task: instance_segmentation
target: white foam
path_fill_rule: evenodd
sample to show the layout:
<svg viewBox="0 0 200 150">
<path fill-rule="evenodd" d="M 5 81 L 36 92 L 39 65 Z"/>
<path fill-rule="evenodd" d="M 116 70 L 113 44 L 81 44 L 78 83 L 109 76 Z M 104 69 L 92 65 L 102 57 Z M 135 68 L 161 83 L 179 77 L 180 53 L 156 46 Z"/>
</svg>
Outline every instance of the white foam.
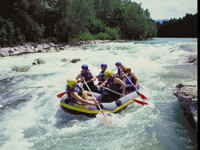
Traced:
<svg viewBox="0 0 200 150">
<path fill-rule="evenodd" d="M 51 53 L 32 54 L 2 58 L 0 58 L 0 79 L 5 79 L 13 77 L 22 79 L 20 81 L 16 79 L 12 81 L 13 85 L 9 85 L 10 90 L 21 88 L 43 86 L 40 88 L 31 88 L 17 91 L 12 93 L 14 97 L 19 99 L 24 96 L 29 96 L 30 99 L 15 107 L 7 109 L 0 119 L 0 127 L 2 136 L 0 140 L 5 141 L 2 145 L 1 149 L 6 150 L 10 150 L 16 147 L 20 149 L 32 149 L 33 146 L 44 146 L 42 143 L 51 141 L 52 139 L 56 142 L 64 146 L 64 141 L 68 141 L 70 146 L 78 144 L 77 142 L 69 139 L 74 137 L 78 139 L 80 135 L 86 138 L 79 144 L 83 144 L 87 143 L 86 139 L 88 135 L 89 140 L 93 140 L 94 135 L 101 135 L 95 139 L 100 138 L 100 143 L 107 143 L 103 147 L 104 149 L 112 147 L 116 148 L 123 149 L 124 143 L 117 140 L 109 140 L 118 137 L 124 140 L 127 140 L 127 144 L 131 144 L 129 138 L 141 138 L 141 141 L 147 142 L 147 139 L 151 139 L 151 143 L 156 143 L 157 141 L 155 134 L 145 134 L 148 127 L 153 127 L 158 121 L 160 114 L 156 107 L 155 103 L 164 101 L 158 96 L 167 97 L 167 92 L 173 94 L 170 90 L 169 85 L 166 81 L 169 80 L 161 76 L 170 72 L 166 67 L 171 66 L 184 64 L 187 57 L 197 51 L 193 50 L 192 52 L 180 49 L 181 43 L 176 44 L 172 43 L 154 44 L 133 44 L 133 42 L 123 43 L 112 43 L 100 44 L 96 46 L 87 46 L 85 51 L 79 47 L 73 47 L 58 53 L 53 52 Z M 65 91 L 65 85 L 68 78 L 76 77 L 80 73 L 82 64 L 88 64 L 90 70 L 95 76 L 101 71 L 100 67 L 101 63 L 107 63 L 109 69 L 115 69 L 115 63 L 120 60 L 124 65 L 131 67 L 133 71 L 140 80 L 140 85 L 145 89 L 140 92 L 147 97 L 148 106 L 144 106 L 134 103 L 130 105 L 120 113 L 116 114 L 105 113 L 111 124 L 109 127 L 103 116 L 100 112 L 96 118 L 89 118 L 81 116 L 74 116 L 61 111 L 59 99 L 55 95 Z M 30 68 L 26 73 L 11 72 L 11 68 L 16 65 L 19 66 L 29 66 Z M 31 65 L 36 58 L 44 59 L 46 63 L 39 65 Z M 81 62 L 73 63 L 68 62 L 74 58 L 80 58 Z M 191 79 L 176 79 L 179 80 L 191 81 Z M 62 58 L 68 60 L 67 62 L 61 62 Z M 24 135 L 30 134 L 29 139 Z M 0 104 L 0 109 L 4 106 Z M 46 146 L 51 145 L 49 142 Z M 136 142 L 133 146 L 137 146 Z M 36 132 L 32 133 L 33 129 Z"/>
</svg>

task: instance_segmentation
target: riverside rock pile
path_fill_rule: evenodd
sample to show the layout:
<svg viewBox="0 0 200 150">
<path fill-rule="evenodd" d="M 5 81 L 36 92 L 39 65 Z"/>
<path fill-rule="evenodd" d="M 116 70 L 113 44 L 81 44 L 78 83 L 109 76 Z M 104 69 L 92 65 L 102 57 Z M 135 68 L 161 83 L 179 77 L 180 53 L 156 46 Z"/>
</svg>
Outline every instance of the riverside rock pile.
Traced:
<svg viewBox="0 0 200 150">
<path fill-rule="evenodd" d="M 198 98 L 197 89 L 197 85 L 192 85 L 180 84 L 176 86 L 176 90 L 174 91 L 174 95 L 177 97 L 185 116 L 193 128 L 195 128 L 197 132 L 198 126 L 197 127 L 198 121 Z M 189 56 L 187 61 L 186 63 L 197 66 L 198 64 L 197 55 L 192 55 L 190 56 Z"/>
<path fill-rule="evenodd" d="M 13 47 L 8 47 L 0 48 L 0 57 L 4 57 L 8 56 L 19 55 L 31 53 L 43 53 L 56 51 L 57 52 L 68 49 L 69 48 L 72 46 L 78 46 L 84 44 L 98 44 L 110 42 L 110 40 L 88 40 L 86 41 L 79 41 L 68 43 L 54 44 L 56 43 L 51 42 L 47 42 L 38 44 L 34 43 L 28 43 L 21 45 L 20 45 Z"/>
<path fill-rule="evenodd" d="M 17 47 L 9 47 L 1 48 L 0 51 L 0 57 L 4 57 L 8 56 L 19 55 L 31 53 L 41 53 L 53 51 L 60 51 L 70 47 L 70 45 L 64 44 L 45 43 L 38 44 L 32 43 L 26 43 L 26 44 L 15 46 Z"/>
<path fill-rule="evenodd" d="M 185 117 L 187 118 L 192 127 L 196 129 L 197 132 L 198 125 L 197 127 L 198 119 L 198 101 L 197 90 L 197 86 L 195 85 L 187 85 L 179 84 L 178 86 L 177 84 L 177 88 L 174 92 L 174 95 L 177 97 L 182 109 L 183 109 Z"/>
</svg>

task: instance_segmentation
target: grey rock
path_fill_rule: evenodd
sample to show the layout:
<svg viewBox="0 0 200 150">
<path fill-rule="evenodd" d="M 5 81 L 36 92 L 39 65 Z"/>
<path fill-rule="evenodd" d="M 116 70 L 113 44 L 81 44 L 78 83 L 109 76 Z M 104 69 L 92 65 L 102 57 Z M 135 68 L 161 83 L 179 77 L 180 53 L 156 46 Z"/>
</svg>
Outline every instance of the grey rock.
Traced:
<svg viewBox="0 0 200 150">
<path fill-rule="evenodd" d="M 58 50 L 65 50 L 65 47 L 63 46 L 58 48 L 60 49 Z"/>
<path fill-rule="evenodd" d="M 61 62 L 67 62 L 67 60 L 66 59 L 62 59 Z"/>
<path fill-rule="evenodd" d="M 197 121 L 198 111 L 198 101 L 197 90 L 197 86 L 195 85 L 186 85 L 182 84 L 175 86 L 178 88 L 174 91 L 174 95 L 177 97 L 182 109 L 183 109 L 185 117 L 187 118 L 192 127 L 196 129 L 197 131 L 197 127 L 198 119 Z"/>
<path fill-rule="evenodd" d="M 45 61 L 39 58 L 37 58 L 37 60 L 36 58 L 32 64 L 33 65 L 44 64 L 45 62 Z"/>
<path fill-rule="evenodd" d="M 47 44 L 42 44 L 43 48 L 48 48 L 50 46 Z"/>
<path fill-rule="evenodd" d="M 9 53 L 6 51 L 0 51 L 0 56 L 3 57 L 9 56 Z"/>
<path fill-rule="evenodd" d="M 31 68 L 29 67 L 23 66 L 25 67 L 14 66 L 12 69 L 12 71 L 21 72 L 26 72 Z"/>
<path fill-rule="evenodd" d="M 8 50 L 9 55 L 13 55 L 14 51 L 10 49 L 9 52 Z"/>
<path fill-rule="evenodd" d="M 196 61 L 197 61 L 197 56 L 195 55 L 193 55 L 189 57 L 187 61 L 188 63 L 192 63 Z"/>
<path fill-rule="evenodd" d="M 66 50 L 67 49 L 71 47 L 70 45 L 66 45 L 64 46 Z"/>
</svg>

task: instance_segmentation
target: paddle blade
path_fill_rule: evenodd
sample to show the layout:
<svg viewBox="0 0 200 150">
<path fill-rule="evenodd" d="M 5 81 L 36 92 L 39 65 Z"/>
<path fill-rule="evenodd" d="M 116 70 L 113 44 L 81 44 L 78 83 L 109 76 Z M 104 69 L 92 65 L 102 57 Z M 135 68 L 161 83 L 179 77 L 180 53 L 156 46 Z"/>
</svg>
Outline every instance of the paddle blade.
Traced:
<svg viewBox="0 0 200 150">
<path fill-rule="evenodd" d="M 104 113 L 105 112 L 101 111 L 104 117 L 108 124 L 109 126 L 110 124 L 110 123 L 107 117 Z"/>
<path fill-rule="evenodd" d="M 147 99 L 143 94 L 139 93 L 141 98 L 144 100 Z"/>
<path fill-rule="evenodd" d="M 58 94 L 57 97 L 60 98 L 67 93 L 65 92 Z"/>
<path fill-rule="evenodd" d="M 148 105 L 148 103 L 134 99 L 132 100 L 135 101 L 135 102 L 140 104 L 143 105 Z"/>
</svg>

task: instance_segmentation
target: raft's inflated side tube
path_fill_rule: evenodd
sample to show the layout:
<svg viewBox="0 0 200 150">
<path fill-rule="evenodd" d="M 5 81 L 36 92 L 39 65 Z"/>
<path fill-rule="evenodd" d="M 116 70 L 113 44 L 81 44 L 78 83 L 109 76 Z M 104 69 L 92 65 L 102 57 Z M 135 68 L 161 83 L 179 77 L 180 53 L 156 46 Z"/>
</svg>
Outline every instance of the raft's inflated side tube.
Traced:
<svg viewBox="0 0 200 150">
<path fill-rule="evenodd" d="M 91 117 L 95 117 L 100 111 L 97 106 L 90 105 L 86 105 L 74 100 L 69 100 L 67 95 L 65 94 L 62 98 L 60 104 L 62 109 L 67 112 L 74 114 L 80 114 L 85 115 Z M 105 102 L 100 103 L 100 107 L 102 108 L 103 112 L 109 112 L 114 113 L 118 112 L 130 104 L 134 102 L 132 99 L 128 98 L 129 97 L 134 98 L 135 100 L 138 96 L 139 95 L 135 92 L 134 92 L 127 94 L 128 97 L 123 97 L 118 99 L 118 100 L 108 103 L 103 103 Z M 93 93 L 95 97 L 99 97 L 100 95 L 100 94 L 93 92 Z"/>
</svg>

